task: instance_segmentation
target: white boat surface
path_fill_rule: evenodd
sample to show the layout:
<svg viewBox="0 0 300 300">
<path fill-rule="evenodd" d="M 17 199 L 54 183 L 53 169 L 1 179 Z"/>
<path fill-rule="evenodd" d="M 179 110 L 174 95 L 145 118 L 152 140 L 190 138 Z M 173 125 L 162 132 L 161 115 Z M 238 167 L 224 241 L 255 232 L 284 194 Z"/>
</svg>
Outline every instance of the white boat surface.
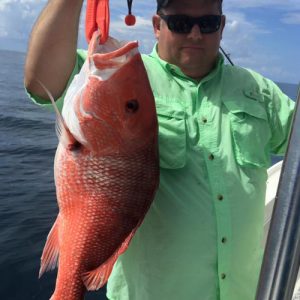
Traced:
<svg viewBox="0 0 300 300">
<path fill-rule="evenodd" d="M 266 192 L 265 203 L 265 212 L 264 233 L 265 233 L 264 238 L 264 243 L 266 243 L 267 235 L 269 230 L 272 213 L 275 201 L 276 194 L 281 172 L 282 165 L 283 161 L 280 161 L 268 169 L 268 176 Z M 292 300 L 300 300 L 300 283 L 299 272 L 298 275 L 294 290 L 294 292 Z"/>
</svg>

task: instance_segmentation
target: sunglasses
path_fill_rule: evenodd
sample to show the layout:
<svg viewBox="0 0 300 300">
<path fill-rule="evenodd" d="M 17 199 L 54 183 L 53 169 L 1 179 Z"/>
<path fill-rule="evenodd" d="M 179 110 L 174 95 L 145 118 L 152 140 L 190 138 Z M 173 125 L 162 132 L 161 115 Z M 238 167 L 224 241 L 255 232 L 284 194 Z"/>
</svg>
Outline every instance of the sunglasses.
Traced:
<svg viewBox="0 0 300 300">
<path fill-rule="evenodd" d="M 169 30 L 175 33 L 184 34 L 190 33 L 192 29 L 195 24 L 199 26 L 201 33 L 206 34 L 213 33 L 219 30 L 221 23 L 221 15 L 206 15 L 199 17 L 192 17 L 185 15 L 166 15 L 159 13 L 158 15 L 166 22 Z"/>
</svg>

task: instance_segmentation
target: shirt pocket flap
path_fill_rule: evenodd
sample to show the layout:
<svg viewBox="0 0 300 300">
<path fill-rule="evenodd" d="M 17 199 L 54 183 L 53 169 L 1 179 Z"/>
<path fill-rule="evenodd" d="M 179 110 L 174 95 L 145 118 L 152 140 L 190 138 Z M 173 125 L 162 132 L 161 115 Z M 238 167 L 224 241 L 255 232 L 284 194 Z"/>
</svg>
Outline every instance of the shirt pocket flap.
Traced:
<svg viewBox="0 0 300 300">
<path fill-rule="evenodd" d="M 227 100 L 223 101 L 224 105 L 227 109 L 229 113 L 231 130 L 233 141 L 232 139 L 236 160 L 239 165 L 243 166 L 264 168 L 269 166 L 270 162 L 269 148 L 270 132 L 267 113 L 262 102 L 260 101 L 259 95 L 251 94 L 251 99 L 249 96 L 250 94 L 244 93 L 244 98 L 243 95 L 240 99 L 232 100 Z"/>
<path fill-rule="evenodd" d="M 225 107 L 227 108 L 229 112 L 236 115 L 241 114 L 247 114 L 256 118 L 262 119 L 264 120 L 268 120 L 267 114 L 265 109 L 261 103 L 252 99 L 252 98 L 247 97 L 246 99 L 241 99 L 241 102 L 229 100 L 225 101 L 224 102 Z"/>
<path fill-rule="evenodd" d="M 159 125 L 159 145 L 160 163 L 160 167 L 170 169 L 175 169 L 184 167 L 186 160 L 186 140 L 185 117 L 185 112 L 182 106 L 173 104 L 171 105 L 157 104 L 156 107 Z"/>
<path fill-rule="evenodd" d="M 162 104 L 156 104 L 156 107 L 157 115 L 164 116 L 177 119 L 184 119 L 185 117 L 185 112 L 182 107 L 183 106 L 178 105 L 174 105 L 170 106 Z"/>
</svg>

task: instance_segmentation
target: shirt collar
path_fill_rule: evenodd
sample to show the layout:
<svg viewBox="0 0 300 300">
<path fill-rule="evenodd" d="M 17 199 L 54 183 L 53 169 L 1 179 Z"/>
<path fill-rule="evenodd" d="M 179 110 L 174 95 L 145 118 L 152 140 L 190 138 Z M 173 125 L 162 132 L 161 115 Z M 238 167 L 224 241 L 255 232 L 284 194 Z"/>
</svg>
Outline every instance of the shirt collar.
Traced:
<svg viewBox="0 0 300 300">
<path fill-rule="evenodd" d="M 185 75 L 178 66 L 169 63 L 159 57 L 157 50 L 157 44 L 156 42 L 150 55 L 150 56 L 154 57 L 169 74 L 173 76 L 178 76 L 190 81 L 195 82 L 197 81 Z M 224 64 L 224 58 L 223 56 L 220 52 L 217 59 L 217 63 L 213 70 L 203 78 L 202 77 L 201 83 L 209 81 L 211 79 L 216 76 L 219 72 Z"/>
</svg>

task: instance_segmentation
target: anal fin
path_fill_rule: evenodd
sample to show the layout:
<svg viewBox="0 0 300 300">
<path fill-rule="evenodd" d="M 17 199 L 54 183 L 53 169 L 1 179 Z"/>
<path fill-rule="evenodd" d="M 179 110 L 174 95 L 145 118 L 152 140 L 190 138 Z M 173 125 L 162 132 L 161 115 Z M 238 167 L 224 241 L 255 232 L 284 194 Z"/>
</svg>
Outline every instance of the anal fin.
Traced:
<svg viewBox="0 0 300 300">
<path fill-rule="evenodd" d="M 126 251 L 132 238 L 137 230 L 138 226 L 127 236 L 127 237 L 123 243 L 121 245 L 109 259 L 102 264 L 97 268 L 89 272 L 84 273 L 82 276 L 83 281 L 87 289 L 88 290 L 92 291 L 93 290 L 97 290 L 105 285 L 112 271 L 114 265 L 119 256 Z"/>
</svg>

